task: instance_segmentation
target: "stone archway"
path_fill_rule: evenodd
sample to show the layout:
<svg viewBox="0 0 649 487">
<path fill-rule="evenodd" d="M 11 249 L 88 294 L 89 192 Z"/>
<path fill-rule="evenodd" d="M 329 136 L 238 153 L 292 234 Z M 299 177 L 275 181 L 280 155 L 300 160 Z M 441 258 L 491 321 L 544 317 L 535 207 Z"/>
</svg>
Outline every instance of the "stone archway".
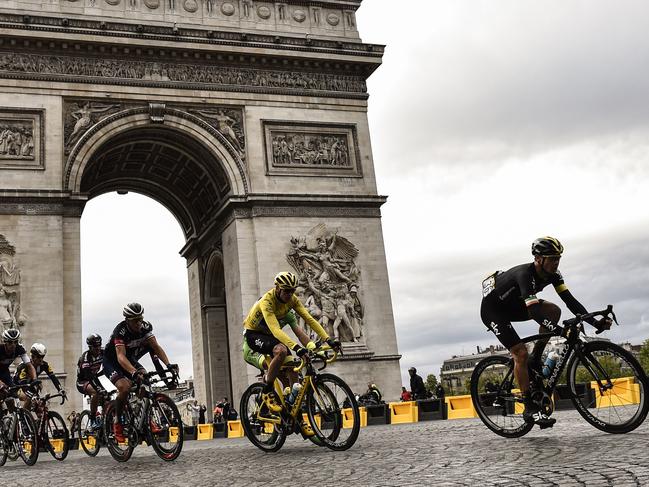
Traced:
<svg viewBox="0 0 649 487">
<path fill-rule="evenodd" d="M 187 243 L 182 251 L 187 260 L 190 295 L 190 316 L 192 339 L 193 377 L 197 396 L 202 403 L 211 404 L 223 396 L 232 397 L 223 260 L 222 252 L 212 249 L 220 247 L 220 234 L 213 230 L 219 219 L 220 212 L 237 187 L 245 187 L 245 179 L 232 177 L 240 162 L 230 158 L 224 163 L 221 158 L 229 152 L 216 137 L 208 137 L 208 133 L 185 113 L 175 109 L 165 120 L 155 122 L 131 110 L 121 113 L 80 139 L 71 152 L 68 171 L 71 190 L 89 200 L 107 192 L 135 192 L 148 196 L 165 206 L 174 216 L 180 225 Z M 196 271 L 190 268 L 196 262 Z"/>
</svg>

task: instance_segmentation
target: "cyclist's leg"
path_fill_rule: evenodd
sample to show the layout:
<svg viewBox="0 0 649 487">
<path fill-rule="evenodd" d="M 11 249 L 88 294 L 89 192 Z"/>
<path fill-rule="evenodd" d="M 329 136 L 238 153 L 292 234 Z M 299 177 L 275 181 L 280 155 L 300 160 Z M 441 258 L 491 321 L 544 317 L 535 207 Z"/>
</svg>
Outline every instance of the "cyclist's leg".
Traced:
<svg viewBox="0 0 649 487">
<path fill-rule="evenodd" d="M 539 325 L 539 333 L 548 333 L 555 329 L 556 326 L 559 322 L 561 315 L 561 309 L 553 303 L 544 300 L 540 300 L 539 304 L 541 312 L 540 311 L 540 316 L 535 319 Z M 530 361 L 533 367 L 540 371 L 541 367 L 541 361 L 543 352 L 550 338 L 546 339 L 540 339 L 535 342 L 532 353 L 530 355 Z"/>
<path fill-rule="evenodd" d="M 255 352 L 273 356 L 266 375 L 266 382 L 263 395 L 264 401 L 269 409 L 273 412 L 277 412 L 281 411 L 281 405 L 273 390 L 274 382 L 277 377 L 284 360 L 289 350 L 276 338 L 272 335 L 247 330 L 244 337 L 247 342 L 249 347 Z"/>
</svg>

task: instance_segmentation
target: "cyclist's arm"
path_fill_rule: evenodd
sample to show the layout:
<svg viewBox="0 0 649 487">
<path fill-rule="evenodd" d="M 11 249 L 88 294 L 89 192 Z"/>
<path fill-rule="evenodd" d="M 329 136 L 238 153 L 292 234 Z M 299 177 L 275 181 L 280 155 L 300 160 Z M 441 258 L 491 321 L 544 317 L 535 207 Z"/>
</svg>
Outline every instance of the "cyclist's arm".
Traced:
<svg viewBox="0 0 649 487">
<path fill-rule="evenodd" d="M 165 365 L 169 366 L 169 360 L 165 352 L 158 343 L 155 336 L 151 336 L 146 343 L 150 347 L 151 351 L 151 357 L 153 358 L 154 355 L 158 357 Z"/>
<path fill-rule="evenodd" d="M 60 382 L 54 373 L 50 365 L 48 364 L 46 371 L 46 373 L 50 379 L 57 390 L 58 391 L 62 390 L 61 389 L 61 384 Z"/>
<path fill-rule="evenodd" d="M 296 335 L 302 345 L 306 346 L 309 342 L 310 340 L 308 336 L 303 330 L 298 327 L 294 328 L 291 328 Z"/>
<path fill-rule="evenodd" d="M 37 377 L 35 368 L 34 367 L 28 359 L 28 361 L 23 363 L 25 363 L 27 373 L 29 377 L 32 381 L 36 380 Z"/>
<path fill-rule="evenodd" d="M 121 368 L 131 375 L 133 375 L 136 371 L 135 367 L 131 363 L 128 359 L 126 355 L 126 348 L 124 344 L 115 343 L 115 349 L 118 362 Z"/>
<path fill-rule="evenodd" d="M 327 333 L 321 325 L 310 315 L 308 311 L 297 297 L 293 295 L 294 304 L 293 308 L 298 315 L 305 320 L 311 329 L 313 329 L 322 340 L 326 340 L 330 338 Z"/>
</svg>

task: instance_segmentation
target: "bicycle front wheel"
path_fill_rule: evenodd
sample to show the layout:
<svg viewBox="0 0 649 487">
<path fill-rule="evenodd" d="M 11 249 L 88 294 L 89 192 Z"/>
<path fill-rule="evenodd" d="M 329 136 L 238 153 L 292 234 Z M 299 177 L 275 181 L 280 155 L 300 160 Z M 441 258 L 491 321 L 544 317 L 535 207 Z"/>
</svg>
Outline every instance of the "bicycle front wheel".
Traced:
<svg viewBox="0 0 649 487">
<path fill-rule="evenodd" d="M 321 374 L 313 378 L 313 387 L 308 391 L 306 399 L 308 420 L 316 435 L 325 446 L 333 450 L 340 451 L 346 450 L 353 446 L 357 439 L 360 431 L 360 410 L 353 393 L 347 384 L 340 378 L 332 374 Z"/>
<path fill-rule="evenodd" d="M 270 420 L 278 420 L 278 416 L 271 414 L 267 407 L 263 405 L 262 398 L 264 384 L 260 383 L 256 383 L 249 386 L 243 394 L 240 403 L 240 412 L 241 422 L 245 433 L 250 442 L 263 451 L 268 452 L 276 452 L 282 447 L 286 439 L 286 432 L 281 425 Z"/>
<path fill-rule="evenodd" d="M 164 394 L 156 394 L 149 410 L 149 422 L 150 442 L 154 450 L 159 457 L 166 461 L 173 461 L 180 455 L 183 445 L 184 433 L 182 420 L 179 412 L 175 404 L 169 397 Z"/>
<path fill-rule="evenodd" d="M 47 423 L 45 429 L 45 447 L 56 460 L 62 461 L 67 457 L 69 450 L 69 431 L 63 419 L 60 414 L 54 411 L 48 411 L 47 418 Z"/>
<path fill-rule="evenodd" d="M 616 344 L 602 341 L 594 341 L 583 345 L 582 349 L 573 354 L 567 366 L 567 382 L 570 389 L 572 402 L 582 417 L 593 426 L 608 433 L 627 433 L 638 427 L 645 419 L 649 410 L 647 395 L 649 384 L 647 377 L 641 366 L 632 354 Z"/>
<path fill-rule="evenodd" d="M 21 408 L 17 408 L 16 413 L 17 423 L 15 427 L 15 444 L 19 455 L 28 466 L 32 466 L 36 463 L 39 453 L 36 427 L 33 418 L 29 412 Z"/>
<path fill-rule="evenodd" d="M 77 431 L 79 440 L 81 447 L 86 454 L 93 457 L 97 455 L 100 449 L 100 431 L 93 428 L 93 418 L 89 410 L 84 410 L 80 415 L 77 426 Z"/>
<path fill-rule="evenodd" d="M 474 370 L 471 379 L 471 394 L 473 406 L 482 422 L 492 431 L 501 436 L 509 438 L 521 437 L 529 432 L 533 427 L 533 423 L 525 423 L 522 414 L 524 408 L 520 394 L 511 391 L 517 387 L 514 382 L 513 369 L 513 360 L 503 356 L 491 356 L 480 361 Z"/>
<path fill-rule="evenodd" d="M 122 419 L 125 438 L 125 443 L 118 442 L 114 434 L 113 429 L 116 413 L 114 404 L 111 404 L 104 413 L 104 437 L 106 440 L 106 445 L 112 457 L 119 462 L 125 462 L 129 460 L 135 447 L 135 442 L 129 437 L 129 433 L 132 428 L 132 423 L 131 416 L 128 405 L 124 405 L 123 415 Z"/>
</svg>

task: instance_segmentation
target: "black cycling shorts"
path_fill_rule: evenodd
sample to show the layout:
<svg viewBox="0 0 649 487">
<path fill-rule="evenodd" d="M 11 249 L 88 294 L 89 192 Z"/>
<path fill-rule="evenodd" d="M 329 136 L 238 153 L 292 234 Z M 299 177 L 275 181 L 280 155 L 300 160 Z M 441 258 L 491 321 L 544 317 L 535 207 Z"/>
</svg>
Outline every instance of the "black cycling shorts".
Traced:
<svg viewBox="0 0 649 487">
<path fill-rule="evenodd" d="M 503 310 L 498 306 L 498 302 L 488 298 L 482 300 L 481 308 L 480 312 L 482 321 L 489 330 L 493 332 L 502 345 L 509 350 L 514 346 L 521 343 L 521 338 L 513 328 L 512 321 L 519 322 L 530 320 L 529 314 L 524 304 L 519 310 Z"/>
<path fill-rule="evenodd" d="M 256 352 L 273 356 L 273 349 L 277 344 L 281 343 L 275 336 L 250 330 L 246 330 L 245 337 L 249 347 Z"/>
<path fill-rule="evenodd" d="M 14 385 L 12 377 L 8 368 L 0 370 L 0 381 L 2 381 L 7 387 L 11 387 Z"/>
<path fill-rule="evenodd" d="M 103 372 L 106 377 L 108 377 L 113 384 L 117 384 L 115 383 L 122 378 L 125 378 L 130 380 L 132 379 L 131 374 L 127 373 L 119 364 L 115 364 L 105 357 L 104 356 L 103 367 Z M 136 370 L 146 370 L 138 361 L 129 360 Z"/>
</svg>

